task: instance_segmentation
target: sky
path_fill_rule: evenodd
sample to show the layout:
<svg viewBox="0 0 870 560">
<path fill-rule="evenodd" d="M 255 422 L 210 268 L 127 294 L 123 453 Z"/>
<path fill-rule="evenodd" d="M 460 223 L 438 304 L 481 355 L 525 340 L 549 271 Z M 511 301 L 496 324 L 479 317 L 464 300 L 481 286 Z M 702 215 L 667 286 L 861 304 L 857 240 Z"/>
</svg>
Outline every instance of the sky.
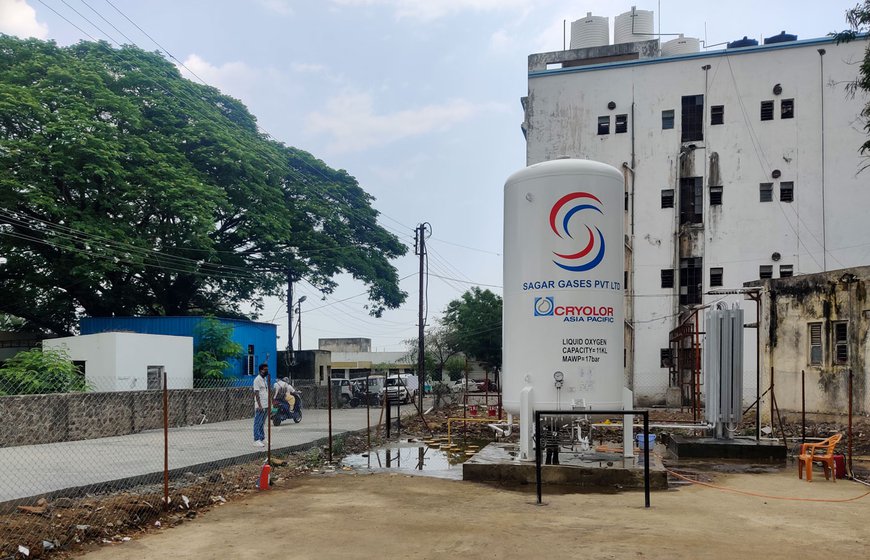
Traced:
<svg viewBox="0 0 870 560">
<path fill-rule="evenodd" d="M 166 50 L 207 83 L 245 102 L 263 130 L 284 143 L 309 151 L 332 167 L 349 171 L 374 198 L 380 224 L 400 237 L 410 248 L 406 256 L 394 261 L 408 297 L 404 305 L 376 319 L 368 315 L 364 285 L 345 275 L 338 277 L 339 289 L 325 297 L 308 284 L 297 282 L 296 297 L 306 296 L 302 306 L 302 348 L 317 348 L 318 337 L 371 337 L 373 350 L 402 351 L 417 333 L 418 261 L 413 250 L 414 227 L 426 221 L 432 226 L 429 240 L 428 325 L 434 325 L 448 303 L 475 285 L 502 293 L 502 189 L 507 176 L 525 166 L 525 144 L 520 127 L 523 117 L 520 99 L 527 92 L 527 55 L 563 49 L 563 25 L 587 14 L 610 17 L 611 35 L 614 16 L 635 7 L 656 12 L 656 31 L 700 38 L 710 46 L 748 36 L 759 39 L 786 31 L 806 40 L 846 28 L 845 13 L 857 0 L 801 0 L 657 1 L 625 0 L 574 2 L 539 0 L 0 0 L 0 33 L 53 40 L 62 46 L 93 38 L 126 43 L 121 32 L 145 50 Z M 259 319 L 278 324 L 279 348 L 287 345 L 286 304 L 269 298 Z"/>
</svg>

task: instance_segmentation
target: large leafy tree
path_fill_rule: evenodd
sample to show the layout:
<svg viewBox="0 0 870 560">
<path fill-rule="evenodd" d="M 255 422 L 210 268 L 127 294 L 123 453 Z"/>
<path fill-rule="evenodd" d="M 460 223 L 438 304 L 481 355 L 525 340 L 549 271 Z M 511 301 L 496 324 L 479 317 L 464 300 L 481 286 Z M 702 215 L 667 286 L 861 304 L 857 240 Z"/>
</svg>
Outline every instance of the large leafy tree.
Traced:
<svg viewBox="0 0 870 560">
<path fill-rule="evenodd" d="M 489 290 L 474 287 L 470 290 L 465 292 L 459 299 L 451 301 L 446 308 L 442 321 L 443 325 L 452 332 L 459 350 L 474 358 L 490 368 L 501 368 L 502 358 L 502 298 Z"/>
<path fill-rule="evenodd" d="M 239 101 L 182 78 L 176 68 L 159 55 L 131 47 L 114 49 L 105 43 L 83 42 L 70 47 L 0 35 L 0 257 L 0 312 L 24 318 L 30 326 L 62 334 L 71 333 L 79 315 L 200 314 L 240 315 L 243 301 L 260 308 L 265 295 L 282 295 L 288 277 L 307 281 L 326 293 L 335 288 L 334 275 L 345 271 L 369 285 L 370 309 L 374 315 L 405 300 L 390 259 L 405 253 L 405 245 L 377 224 L 371 198 L 346 171 L 332 169 L 309 153 L 278 143 L 259 131 L 256 120 Z"/>
<path fill-rule="evenodd" d="M 870 31 L 870 0 L 865 0 L 846 12 L 847 21 L 849 25 L 849 29 L 834 34 L 838 41 L 847 42 L 858 39 L 868 40 Z M 870 44 L 867 45 L 863 59 L 860 64 L 857 78 L 846 85 L 852 95 L 861 90 L 870 93 Z M 870 102 L 862 109 L 861 116 L 864 120 L 864 128 L 870 136 Z M 870 150 L 870 138 L 861 145 L 861 152 L 867 154 Z"/>
</svg>

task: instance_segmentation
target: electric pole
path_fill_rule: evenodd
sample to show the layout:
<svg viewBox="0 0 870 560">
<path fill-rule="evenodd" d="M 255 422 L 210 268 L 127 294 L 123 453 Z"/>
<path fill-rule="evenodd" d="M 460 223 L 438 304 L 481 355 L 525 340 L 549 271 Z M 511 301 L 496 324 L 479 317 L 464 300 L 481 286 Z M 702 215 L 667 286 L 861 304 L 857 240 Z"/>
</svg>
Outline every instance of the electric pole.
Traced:
<svg viewBox="0 0 870 560">
<path fill-rule="evenodd" d="M 290 368 L 293 363 L 293 285 L 294 279 L 291 271 L 288 267 L 287 272 L 287 307 L 288 321 L 287 344 L 285 358 L 288 376 L 292 376 L 290 372 Z"/>
<path fill-rule="evenodd" d="M 419 256 L 419 299 L 418 322 L 418 379 L 419 401 L 419 409 L 422 414 L 423 410 L 423 400 L 425 385 L 424 333 L 425 324 L 424 317 L 425 284 L 424 269 L 426 254 L 425 242 L 427 226 L 429 226 L 431 234 L 431 226 L 424 222 L 417 227 L 416 231 L 415 254 Z"/>
</svg>

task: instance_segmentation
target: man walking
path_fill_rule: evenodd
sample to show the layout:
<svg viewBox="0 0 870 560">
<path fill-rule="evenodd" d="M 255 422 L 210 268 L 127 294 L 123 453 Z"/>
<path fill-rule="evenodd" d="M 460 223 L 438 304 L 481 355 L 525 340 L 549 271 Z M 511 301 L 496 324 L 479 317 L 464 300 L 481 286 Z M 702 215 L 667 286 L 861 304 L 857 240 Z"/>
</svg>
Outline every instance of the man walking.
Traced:
<svg viewBox="0 0 870 560">
<path fill-rule="evenodd" d="M 253 430 L 254 445 L 258 447 L 264 447 L 265 433 L 264 426 L 267 416 L 267 408 L 272 404 L 268 402 L 269 384 L 268 380 L 269 374 L 267 364 L 264 363 L 259 366 L 259 374 L 254 380 L 253 384 L 255 411 Z"/>
</svg>

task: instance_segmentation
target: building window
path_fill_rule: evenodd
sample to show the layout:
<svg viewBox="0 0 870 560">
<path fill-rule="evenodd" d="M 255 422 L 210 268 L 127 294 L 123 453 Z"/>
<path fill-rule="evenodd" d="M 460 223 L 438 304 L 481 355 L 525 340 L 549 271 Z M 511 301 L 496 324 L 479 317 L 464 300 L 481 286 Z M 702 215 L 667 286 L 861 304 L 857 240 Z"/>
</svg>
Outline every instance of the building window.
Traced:
<svg viewBox="0 0 870 560">
<path fill-rule="evenodd" d="M 615 133 L 627 133 L 627 128 L 628 114 L 619 114 L 615 116 Z"/>
<path fill-rule="evenodd" d="M 793 265 L 780 265 L 779 268 L 780 278 L 785 278 L 793 276 Z"/>
<path fill-rule="evenodd" d="M 700 304 L 702 299 L 702 276 L 703 272 L 702 265 L 702 257 L 681 259 L 680 274 L 680 295 L 679 297 L 681 305 L 691 305 Z"/>
<path fill-rule="evenodd" d="M 704 99 L 703 95 L 682 96 L 681 131 L 681 138 L 682 142 L 703 140 L 703 127 Z"/>
<path fill-rule="evenodd" d="M 610 132 L 610 116 L 598 116 L 598 135 L 608 135 Z"/>
<path fill-rule="evenodd" d="M 702 177 L 688 177 L 680 179 L 680 224 L 698 224 L 703 223 L 703 202 Z"/>
<path fill-rule="evenodd" d="M 781 102 L 781 119 L 790 119 L 794 118 L 794 99 L 783 99 Z"/>
<path fill-rule="evenodd" d="M 833 323 L 834 345 L 834 364 L 848 364 L 848 323 L 844 321 Z"/>
<path fill-rule="evenodd" d="M 674 110 L 662 110 L 662 129 L 673 129 L 675 120 Z"/>
<path fill-rule="evenodd" d="M 794 182 L 780 182 L 780 202 L 793 202 L 794 198 Z"/>
<path fill-rule="evenodd" d="M 627 269 L 624 273 L 623 289 L 626 291 L 630 290 L 629 289 L 629 275 Z"/>
<path fill-rule="evenodd" d="M 673 288 L 674 284 L 674 269 L 661 269 L 661 288 Z"/>
<path fill-rule="evenodd" d="M 674 189 L 663 189 L 661 192 L 661 208 L 674 208 Z"/>
<path fill-rule="evenodd" d="M 767 101 L 762 101 L 761 106 L 760 115 L 761 121 L 773 120 L 774 116 L 774 102 L 771 100 Z"/>
<path fill-rule="evenodd" d="M 716 105 L 711 107 L 711 125 L 720 125 L 724 124 L 724 105 Z"/>
<path fill-rule="evenodd" d="M 660 368 L 668 368 L 672 367 L 673 363 L 673 350 L 670 348 L 660 348 Z"/>
<path fill-rule="evenodd" d="M 818 322 L 808 324 L 809 336 L 809 361 L 810 365 L 822 365 L 822 323 Z"/>
<path fill-rule="evenodd" d="M 761 265 L 759 268 L 759 279 L 769 279 L 773 277 L 773 265 Z"/>
<path fill-rule="evenodd" d="M 773 199 L 773 183 L 760 183 L 760 202 L 771 202 Z"/>
<path fill-rule="evenodd" d="M 710 194 L 710 206 L 718 205 L 722 205 L 723 186 L 709 186 Z"/>
<path fill-rule="evenodd" d="M 710 268 L 710 287 L 719 287 L 723 286 L 723 268 L 720 267 L 716 268 Z"/>
</svg>

